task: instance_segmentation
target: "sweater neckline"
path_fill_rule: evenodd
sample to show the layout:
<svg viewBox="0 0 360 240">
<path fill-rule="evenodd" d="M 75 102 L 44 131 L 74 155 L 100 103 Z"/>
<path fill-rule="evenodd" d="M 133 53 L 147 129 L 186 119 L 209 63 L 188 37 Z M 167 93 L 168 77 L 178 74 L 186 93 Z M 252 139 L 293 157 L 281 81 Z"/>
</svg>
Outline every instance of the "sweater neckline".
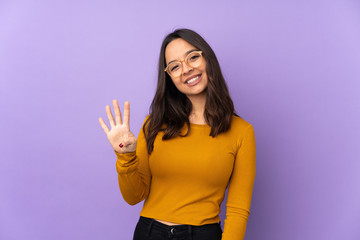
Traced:
<svg viewBox="0 0 360 240">
<path fill-rule="evenodd" d="M 196 128 L 206 128 L 211 127 L 207 124 L 200 124 L 190 123 L 190 125 L 193 129 L 193 127 Z"/>
</svg>

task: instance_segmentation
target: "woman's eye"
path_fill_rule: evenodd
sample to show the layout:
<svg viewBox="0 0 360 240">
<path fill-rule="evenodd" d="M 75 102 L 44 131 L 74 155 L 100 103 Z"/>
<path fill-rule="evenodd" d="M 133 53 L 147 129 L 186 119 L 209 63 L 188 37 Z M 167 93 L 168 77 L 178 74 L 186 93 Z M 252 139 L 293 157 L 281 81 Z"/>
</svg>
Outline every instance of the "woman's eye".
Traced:
<svg viewBox="0 0 360 240">
<path fill-rule="evenodd" d="M 179 65 L 174 65 L 176 66 L 173 66 L 169 69 L 172 71 L 177 71 L 175 70 L 179 69 Z"/>
<path fill-rule="evenodd" d="M 193 56 L 191 56 L 190 59 L 190 61 L 194 61 L 198 59 L 200 57 L 197 55 Z"/>
</svg>

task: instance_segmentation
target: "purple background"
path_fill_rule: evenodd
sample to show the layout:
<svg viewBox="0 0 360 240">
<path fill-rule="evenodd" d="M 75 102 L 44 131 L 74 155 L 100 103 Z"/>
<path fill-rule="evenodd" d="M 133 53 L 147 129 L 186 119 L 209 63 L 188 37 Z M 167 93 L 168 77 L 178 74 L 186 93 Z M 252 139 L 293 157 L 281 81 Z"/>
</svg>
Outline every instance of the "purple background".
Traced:
<svg viewBox="0 0 360 240">
<path fill-rule="evenodd" d="M 246 236 L 247 240 L 360 239 L 360 127 L 360 2 L 355 0 L 268 1 L 262 0 L 224 2 L 196 1 L 55 1 L 20 1 L 0 0 L 0 111 L 0 240 L 31 239 L 131 239 L 142 205 L 131 206 L 125 203 L 119 191 L 115 166 L 116 157 L 98 121 L 100 116 L 108 123 L 104 107 L 116 98 L 121 104 L 128 99 L 131 104 L 131 127 L 136 136 L 146 115 L 155 90 L 157 62 L 161 42 L 166 34 L 179 27 L 191 28 L 200 33 L 210 44 L 217 55 L 232 95 L 238 114 L 254 126 L 257 143 L 257 172 L 251 209 Z M 221 217 L 225 217 L 225 207 L 223 203 Z"/>
</svg>

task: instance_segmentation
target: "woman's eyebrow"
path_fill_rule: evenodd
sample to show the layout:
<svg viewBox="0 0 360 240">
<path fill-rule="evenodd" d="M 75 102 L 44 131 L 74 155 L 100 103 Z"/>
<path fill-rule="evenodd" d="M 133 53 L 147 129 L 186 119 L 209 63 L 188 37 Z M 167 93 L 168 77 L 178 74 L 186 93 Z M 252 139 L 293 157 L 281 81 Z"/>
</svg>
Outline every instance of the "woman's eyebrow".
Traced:
<svg viewBox="0 0 360 240">
<path fill-rule="evenodd" d="M 194 51 L 199 51 L 196 49 L 192 49 L 188 51 L 183 55 L 186 56 L 190 53 Z M 177 61 L 179 60 L 174 60 L 170 61 L 167 65 L 168 65 L 173 62 Z"/>
</svg>

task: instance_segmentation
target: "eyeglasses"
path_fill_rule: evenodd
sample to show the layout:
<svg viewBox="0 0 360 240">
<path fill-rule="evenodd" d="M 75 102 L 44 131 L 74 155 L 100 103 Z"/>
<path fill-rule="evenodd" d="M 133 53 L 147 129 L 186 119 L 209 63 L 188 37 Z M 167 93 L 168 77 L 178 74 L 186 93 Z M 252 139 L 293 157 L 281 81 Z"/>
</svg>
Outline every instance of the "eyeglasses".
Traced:
<svg viewBox="0 0 360 240">
<path fill-rule="evenodd" d="M 184 60 L 171 62 L 165 69 L 166 72 L 172 77 L 179 77 L 182 73 L 183 68 L 182 63 L 183 62 L 185 62 L 189 67 L 194 68 L 199 67 L 202 62 L 202 51 L 192 51 L 186 56 Z"/>
</svg>

